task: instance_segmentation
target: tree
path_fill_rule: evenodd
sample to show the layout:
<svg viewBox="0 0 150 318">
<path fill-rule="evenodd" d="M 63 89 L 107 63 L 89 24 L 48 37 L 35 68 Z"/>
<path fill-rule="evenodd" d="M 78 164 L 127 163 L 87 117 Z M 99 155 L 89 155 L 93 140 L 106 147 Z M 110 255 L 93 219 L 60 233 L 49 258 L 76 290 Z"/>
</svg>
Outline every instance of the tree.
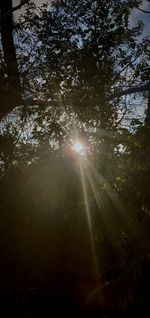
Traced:
<svg viewBox="0 0 150 318">
<path fill-rule="evenodd" d="M 10 0 L 6 1 L 1 1 L 1 37 L 4 55 L 5 65 L 6 63 L 7 81 L 7 87 L 8 87 L 7 91 L 3 97 L 2 102 L 2 108 L 1 112 L 3 117 L 3 111 L 5 115 L 10 110 L 8 109 L 7 108 L 9 103 L 11 104 L 10 109 L 13 109 L 14 106 L 17 105 L 21 104 L 21 90 L 19 74 L 16 56 L 16 52 L 13 37 L 13 21 L 12 14 L 8 14 L 12 9 L 12 2 L 13 1 Z"/>
<path fill-rule="evenodd" d="M 117 76 L 113 75 L 115 80 L 111 79 L 110 87 L 106 90 L 111 92 L 114 87 L 119 85 L 123 86 L 118 82 L 123 80 L 121 69 L 125 72 L 131 66 L 136 67 L 135 61 L 142 55 L 143 45 L 137 45 L 135 39 L 139 32 L 137 28 L 133 32 L 128 29 L 128 17 L 133 6 L 140 4 L 140 1 L 126 1 L 126 6 L 121 7 L 119 0 L 115 5 L 109 2 L 109 5 L 105 6 L 105 0 L 101 5 L 98 3 L 89 4 L 87 0 L 84 4 L 85 13 L 91 11 L 89 17 L 80 12 L 80 5 L 76 4 L 73 9 L 73 3 L 70 5 L 63 1 L 58 4 L 56 0 L 56 7 L 54 1 L 52 4 L 52 12 L 47 14 L 43 13 L 43 18 L 38 16 L 33 12 L 33 15 L 35 23 L 30 24 L 32 31 L 30 31 L 30 37 L 33 31 L 39 33 L 42 25 L 42 20 L 46 27 L 46 18 L 49 22 L 49 28 L 51 27 L 49 34 L 53 35 L 54 27 L 58 30 L 57 38 L 61 37 L 60 42 L 63 45 L 67 45 L 68 49 L 71 53 L 69 54 L 70 58 L 74 59 L 73 53 L 76 57 L 76 65 L 72 65 L 72 71 L 75 75 L 75 69 L 77 64 L 80 65 L 80 69 L 84 70 L 84 76 L 92 76 L 92 68 L 100 72 L 108 79 L 107 73 L 109 72 L 109 68 L 114 68 Z M 16 89 L 12 91 L 22 99 L 24 95 L 24 89 L 25 77 L 20 68 L 20 79 L 17 69 L 17 63 L 14 53 L 10 54 L 7 49 L 6 57 L 4 53 L 6 66 L 8 63 L 7 58 L 10 57 L 14 59 L 13 63 L 8 62 L 10 66 L 14 65 L 16 70 L 15 73 L 16 79 L 12 82 L 16 83 Z M 2 1 L 1 8 L 9 13 L 5 16 L 2 11 L 1 17 L 7 17 L 7 23 L 9 24 L 9 19 L 11 25 L 13 10 L 20 8 L 24 4 L 29 1 L 22 1 L 17 7 L 12 9 L 11 1 L 5 2 L 5 7 Z M 37 58 L 41 58 L 43 57 L 38 55 L 42 53 L 43 48 L 45 51 L 45 44 L 44 43 L 41 51 L 37 41 L 35 44 L 34 52 L 36 55 L 36 63 L 43 73 L 44 69 L 39 62 L 37 63 Z M 13 26 L 11 26 L 9 33 L 10 33 L 9 37 L 2 37 L 7 39 L 7 45 L 10 40 L 10 47 L 13 47 L 12 40 L 12 36 Z M 104 51 L 108 61 L 103 61 L 103 67 L 104 69 L 98 70 L 98 64 L 103 57 Z M 56 55 L 55 51 L 57 44 L 53 47 L 54 51 L 51 58 L 53 59 L 52 63 L 54 68 L 56 57 L 60 57 L 60 52 Z M 86 46 L 90 47 L 92 45 L 95 52 L 90 53 L 91 57 L 86 54 Z M 118 63 L 114 63 L 113 46 L 115 50 Z M 23 80 L 22 95 L 18 83 Z M 61 33 L 58 29 L 59 28 L 65 28 L 63 38 Z M 71 13 L 75 11 L 76 17 L 70 16 L 70 18 L 66 15 Z M 91 62 L 91 69 L 88 70 L 85 63 Z M 103 26 L 104 32 L 101 38 L 99 33 Z M 32 99 L 26 103 L 34 104 L 35 103 Z M 64 18 L 67 18 L 68 22 L 68 27 L 65 23 Z M 67 76 L 73 80 L 73 73 Z M 34 9 L 29 2 L 30 11 Z M 46 99 L 42 97 L 43 103 L 47 103 Z M 125 50 L 121 45 L 128 45 Z M 54 35 L 54 42 L 58 41 Z M 99 82 L 99 87 L 97 87 L 98 92 L 101 85 Z M 84 46 L 79 49 L 78 45 Z M 110 98 L 115 97 L 112 93 Z M 127 55 L 127 47 L 128 46 L 129 50 Z M 64 13 L 60 11 L 64 8 Z M 101 90 L 103 93 L 103 83 Z M 39 99 L 35 101 L 39 104 Z M 108 17 L 109 12 L 112 16 Z M 37 30 L 37 25 L 38 23 L 39 30 Z M 97 91 L 92 93 L 96 95 Z M 7 9 L 6 3 L 8 3 L 8 7 Z M 2 19 L 1 21 L 5 21 L 6 19 Z M 108 27 L 107 32 L 106 31 L 106 26 Z M 19 102 L 23 102 L 24 98 Z M 105 21 L 104 26 L 103 24 L 104 19 Z M 101 47 L 97 48 L 99 44 Z M 79 73 L 77 77 L 81 76 Z M 105 10 L 102 9 L 106 6 Z M 58 19 L 59 19 L 59 27 L 58 24 Z M 30 13 L 30 19 L 31 17 L 31 11 Z M 145 49 L 146 47 L 146 41 L 145 43 Z M 64 60 L 65 51 L 63 57 Z M 95 54 L 95 57 L 91 55 Z M 109 55 L 111 56 L 109 61 Z M 134 75 L 132 75 L 132 76 L 134 80 Z M 142 85 L 138 85 L 139 88 Z M 118 48 L 118 54 L 117 51 L 117 46 Z M 58 13 L 58 18 L 56 18 Z M 131 82 L 129 84 L 131 87 Z"/>
<path fill-rule="evenodd" d="M 131 30 L 128 25 L 128 17 L 133 6 L 139 5 L 140 1 L 124 1 L 124 7 L 121 1 L 65 1 L 52 1 L 48 12 L 46 7 L 37 13 L 30 0 L 25 9 L 25 15 L 14 23 L 10 33 L 12 47 L 15 52 L 14 58 L 18 71 L 17 75 L 21 84 L 21 105 L 7 103 L 8 107 L 1 111 L 1 117 L 13 109 L 10 115 L 3 118 L 1 125 L 1 144 L 0 155 L 1 173 L 0 184 L 1 200 L 0 247 L 3 261 L 0 265 L 1 281 L 1 298 L 11 306 L 5 306 L 3 316 L 17 308 L 29 316 L 43 314 L 43 310 L 49 314 L 60 306 L 66 313 L 88 310 L 87 301 L 102 316 L 137 316 L 137 311 L 142 310 L 142 316 L 147 315 L 148 302 L 149 228 L 150 221 L 149 182 L 148 178 L 150 169 L 149 126 L 138 120 L 135 114 L 125 127 L 124 117 L 136 101 L 129 101 L 129 95 L 142 94 L 149 90 L 149 64 L 148 39 L 139 39 L 142 28 L 140 24 Z M 10 85 L 6 56 L 3 53 L 1 61 L 1 87 L 6 97 Z M 72 150 L 74 140 L 78 139 L 86 145 L 87 156 L 81 157 Z M 91 212 L 92 249 L 87 219 L 86 208 Z M 8 12 L 9 21 L 14 9 L 12 6 Z M 4 289 L 11 300 L 6 299 Z M 93 259 L 93 253 L 96 257 L 96 263 Z"/>
</svg>

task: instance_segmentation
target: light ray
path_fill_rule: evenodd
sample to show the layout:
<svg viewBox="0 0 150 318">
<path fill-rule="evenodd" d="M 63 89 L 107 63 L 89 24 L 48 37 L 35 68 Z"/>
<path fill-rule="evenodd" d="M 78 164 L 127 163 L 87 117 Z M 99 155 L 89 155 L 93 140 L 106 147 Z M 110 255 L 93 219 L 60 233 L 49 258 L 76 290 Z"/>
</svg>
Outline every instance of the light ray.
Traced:
<svg viewBox="0 0 150 318">
<path fill-rule="evenodd" d="M 102 175 L 97 170 L 90 162 L 89 159 L 87 162 L 86 160 L 87 169 L 85 170 L 90 171 L 91 171 L 94 178 L 99 185 L 101 185 L 105 184 L 106 186 L 105 188 L 106 192 L 113 203 L 122 220 L 122 224 L 120 224 L 121 226 L 127 230 L 130 235 L 138 240 L 138 241 L 143 242 L 145 241 L 145 236 L 142 228 L 136 216 L 134 215 L 130 216 L 130 211 L 126 211 L 125 204 L 122 203 L 117 192 Z M 116 228 L 116 223 L 115 226 Z"/>
<path fill-rule="evenodd" d="M 96 280 L 96 284 L 99 285 L 99 273 L 97 259 L 95 247 L 95 244 L 93 234 L 92 220 L 90 212 L 89 202 L 88 198 L 87 187 L 84 172 L 83 163 L 80 159 L 79 165 L 80 164 L 81 181 L 82 183 L 83 193 L 85 205 L 86 215 L 89 231 L 90 236 L 91 246 L 93 262 L 95 276 Z"/>
<path fill-rule="evenodd" d="M 90 170 L 85 168 L 88 178 L 90 184 L 93 192 L 96 203 L 97 203 L 98 209 L 101 215 L 102 221 L 105 227 L 106 232 L 111 244 L 114 254 L 121 264 L 122 263 L 121 258 L 121 256 L 119 252 L 118 247 L 116 247 L 116 243 L 118 242 L 118 232 L 116 227 L 116 223 L 115 225 L 113 221 L 112 223 L 112 218 L 108 212 L 108 210 L 102 198 L 101 197 L 99 190 L 99 188 L 90 171 Z"/>
</svg>

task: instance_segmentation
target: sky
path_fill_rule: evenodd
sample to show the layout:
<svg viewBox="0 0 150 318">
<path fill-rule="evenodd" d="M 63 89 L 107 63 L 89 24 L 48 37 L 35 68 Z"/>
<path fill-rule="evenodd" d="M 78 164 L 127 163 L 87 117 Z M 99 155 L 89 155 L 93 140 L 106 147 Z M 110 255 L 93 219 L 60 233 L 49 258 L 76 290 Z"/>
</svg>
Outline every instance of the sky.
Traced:
<svg viewBox="0 0 150 318">
<path fill-rule="evenodd" d="M 131 27 L 135 25 L 139 19 L 143 21 L 145 26 L 144 29 L 144 35 L 150 35 L 150 14 L 147 14 L 142 12 L 137 9 L 133 9 L 131 13 L 130 19 L 129 22 L 131 26 Z M 144 0 L 143 1 L 143 5 L 141 7 L 142 9 L 150 11 L 150 1 Z M 50 3 L 50 0 L 31 0 L 38 6 L 42 5 L 44 3 Z M 15 6 L 19 4 L 21 0 L 13 0 L 13 5 Z M 17 15 L 22 11 L 20 10 L 18 10 L 17 13 Z"/>
<path fill-rule="evenodd" d="M 137 9 L 133 9 L 130 17 L 130 23 L 131 27 L 135 25 L 136 24 L 138 20 L 142 20 L 143 21 L 145 26 L 144 29 L 144 35 L 150 35 L 150 14 L 144 13 L 140 11 Z M 150 11 L 150 2 L 145 0 L 143 1 L 143 5 L 140 7 L 144 10 Z"/>
<path fill-rule="evenodd" d="M 142 12 L 141 11 L 137 9 L 133 9 L 131 13 L 129 21 L 129 25 L 132 27 L 135 26 L 138 21 L 139 20 L 143 21 L 144 25 L 144 29 L 143 36 L 147 36 L 148 34 L 150 37 L 150 14 Z M 143 1 L 143 3 L 141 7 L 140 8 L 144 10 L 150 11 L 150 1 L 144 0 Z M 51 0 L 31 0 L 38 6 L 39 6 L 45 3 L 50 4 Z M 23 9 L 19 10 L 17 10 L 17 12 L 15 14 L 16 18 L 21 13 L 23 13 Z M 19 4 L 21 0 L 13 0 L 13 5 L 15 6 Z M 140 114 L 141 116 L 141 111 L 139 108 Z M 143 110 L 142 108 L 142 112 L 143 114 Z"/>
</svg>

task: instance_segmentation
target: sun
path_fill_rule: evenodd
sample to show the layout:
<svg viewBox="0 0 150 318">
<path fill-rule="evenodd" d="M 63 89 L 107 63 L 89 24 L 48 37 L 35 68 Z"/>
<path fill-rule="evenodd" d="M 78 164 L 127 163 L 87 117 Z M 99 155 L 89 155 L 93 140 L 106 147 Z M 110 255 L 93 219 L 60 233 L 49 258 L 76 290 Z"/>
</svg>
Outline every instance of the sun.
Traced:
<svg viewBox="0 0 150 318">
<path fill-rule="evenodd" d="M 83 147 L 82 143 L 78 142 L 75 142 L 73 146 L 73 150 L 78 153 L 78 154 L 82 156 L 82 154 L 83 156 L 85 152 L 84 145 Z"/>
<path fill-rule="evenodd" d="M 77 142 L 76 142 L 73 147 L 76 152 L 79 153 L 83 150 L 83 145 L 81 143 Z"/>
</svg>

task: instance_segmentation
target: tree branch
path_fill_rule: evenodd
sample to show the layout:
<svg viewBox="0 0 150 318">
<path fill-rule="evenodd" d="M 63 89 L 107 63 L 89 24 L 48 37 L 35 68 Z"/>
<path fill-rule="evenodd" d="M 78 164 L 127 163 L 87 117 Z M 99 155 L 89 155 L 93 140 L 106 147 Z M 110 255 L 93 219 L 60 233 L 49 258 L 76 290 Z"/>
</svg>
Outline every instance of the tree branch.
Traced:
<svg viewBox="0 0 150 318">
<path fill-rule="evenodd" d="M 131 94 L 140 93 L 147 91 L 149 91 L 150 87 L 150 82 L 144 85 L 134 87 L 130 88 L 129 88 L 125 90 L 119 91 L 121 90 L 116 91 L 114 94 L 110 95 L 107 99 L 108 101 L 117 98 Z M 48 106 L 50 105 L 50 102 L 46 100 L 31 99 L 23 101 L 23 104 L 33 106 L 37 105 Z"/>
<path fill-rule="evenodd" d="M 126 97 L 125 100 L 125 108 L 123 112 L 121 117 L 120 118 L 117 122 L 115 126 L 115 128 L 117 128 L 124 118 L 127 112 L 128 111 Z"/>
<path fill-rule="evenodd" d="M 110 96 L 109 95 L 108 100 L 110 100 L 124 96 L 130 94 L 140 93 L 145 91 L 149 91 L 150 89 L 150 82 L 144 85 L 134 87 L 126 89 L 127 90 L 121 90 L 117 89 L 119 90 L 116 89 L 116 92 Z"/>
<path fill-rule="evenodd" d="M 150 14 L 150 11 L 145 10 L 138 7 L 135 8 L 144 13 Z"/>
<path fill-rule="evenodd" d="M 22 7 L 23 6 L 29 2 L 31 0 L 22 0 L 19 5 L 18 5 L 14 7 L 5 14 L 6 15 L 10 15 L 15 11 L 20 10 Z"/>
</svg>

